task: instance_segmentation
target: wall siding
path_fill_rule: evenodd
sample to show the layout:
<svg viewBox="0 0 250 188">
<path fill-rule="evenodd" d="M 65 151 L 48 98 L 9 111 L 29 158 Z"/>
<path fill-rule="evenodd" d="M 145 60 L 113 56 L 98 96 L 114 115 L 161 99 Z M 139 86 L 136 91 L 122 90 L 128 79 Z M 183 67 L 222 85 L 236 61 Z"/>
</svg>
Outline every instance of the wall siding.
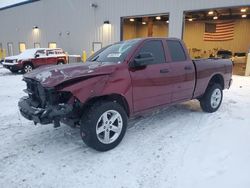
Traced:
<svg viewBox="0 0 250 188">
<path fill-rule="evenodd" d="M 83 49 L 90 53 L 92 46 L 92 42 L 103 42 L 103 46 L 120 40 L 120 18 L 126 16 L 165 13 L 169 13 L 170 18 L 169 29 L 169 37 L 182 37 L 183 15 L 183 11 L 188 10 L 193 10 L 210 8 L 236 6 L 250 5 L 250 0 L 219 0 L 215 1 L 201 0 L 191 0 L 187 1 L 179 0 L 126 0 L 95 0 L 94 2 L 98 4 L 98 8 L 93 8 L 89 5 L 94 1 L 90 0 L 42 0 L 37 2 L 32 3 L 0 11 L 1 26 L 0 33 L 0 43 L 2 43 L 4 48 L 7 48 L 7 42 L 13 42 L 15 55 L 18 53 L 18 42 L 26 42 L 27 48 L 32 48 L 35 42 L 39 41 L 42 47 L 47 47 L 49 42 L 57 42 L 57 46 L 63 48 L 71 54 L 81 54 Z M 34 25 L 38 26 L 40 31 L 38 36 L 34 36 L 32 29 Z M 107 29 L 103 27 L 103 21 L 109 20 L 112 26 Z M 68 31 L 70 34 L 66 35 Z"/>
</svg>

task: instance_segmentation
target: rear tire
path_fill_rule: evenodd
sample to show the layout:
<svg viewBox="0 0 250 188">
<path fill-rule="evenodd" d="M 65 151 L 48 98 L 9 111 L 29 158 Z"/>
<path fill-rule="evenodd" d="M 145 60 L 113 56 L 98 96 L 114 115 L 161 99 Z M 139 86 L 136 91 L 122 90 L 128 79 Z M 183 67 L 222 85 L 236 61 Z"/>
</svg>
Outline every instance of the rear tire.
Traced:
<svg viewBox="0 0 250 188">
<path fill-rule="evenodd" d="M 62 61 L 60 61 L 56 64 L 59 65 L 63 65 L 65 63 Z"/>
<path fill-rule="evenodd" d="M 86 111 L 84 113 L 81 120 L 80 134 L 82 138 L 86 145 L 93 148 L 98 151 L 107 151 L 112 149 L 116 147 L 120 143 L 124 136 L 126 131 L 127 123 L 127 115 L 123 107 L 121 107 L 118 103 L 114 102 L 104 101 L 99 101 L 95 103 Z"/>
<path fill-rule="evenodd" d="M 217 111 L 221 104 L 223 97 L 223 93 L 222 88 L 220 84 L 215 83 L 207 88 L 204 95 L 203 96 L 200 100 L 200 105 L 203 111 L 207 112 L 212 113 L 216 111 Z"/>
</svg>

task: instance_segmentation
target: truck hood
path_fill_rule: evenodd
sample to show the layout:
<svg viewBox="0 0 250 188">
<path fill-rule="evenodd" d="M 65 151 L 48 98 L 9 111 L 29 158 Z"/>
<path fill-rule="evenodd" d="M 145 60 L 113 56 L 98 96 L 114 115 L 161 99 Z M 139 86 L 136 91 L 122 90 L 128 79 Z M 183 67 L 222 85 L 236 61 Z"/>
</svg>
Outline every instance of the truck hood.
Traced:
<svg viewBox="0 0 250 188">
<path fill-rule="evenodd" d="M 18 60 L 19 58 L 19 56 L 17 55 L 15 56 L 9 56 L 4 59 L 8 60 Z"/>
<path fill-rule="evenodd" d="M 43 87 L 54 87 L 65 82 L 73 80 L 82 79 L 98 76 L 111 74 L 116 68 L 117 63 L 99 62 L 88 62 L 86 63 L 75 63 L 64 65 L 58 65 L 42 67 L 34 70 L 31 72 L 24 75 L 24 78 L 35 80 L 41 83 Z"/>
<path fill-rule="evenodd" d="M 4 59 L 9 60 L 17 60 L 17 61 L 21 60 L 25 60 L 34 58 L 34 55 L 37 50 L 38 49 L 29 49 L 25 51 L 24 52 L 14 56 L 9 56 Z"/>
</svg>

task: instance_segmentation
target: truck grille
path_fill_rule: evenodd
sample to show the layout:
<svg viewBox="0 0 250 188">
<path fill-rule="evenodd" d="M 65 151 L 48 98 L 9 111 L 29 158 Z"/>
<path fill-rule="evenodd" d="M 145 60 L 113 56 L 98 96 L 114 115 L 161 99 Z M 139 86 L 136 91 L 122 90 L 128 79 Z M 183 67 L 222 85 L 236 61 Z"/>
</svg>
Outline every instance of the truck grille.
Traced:
<svg viewBox="0 0 250 188">
<path fill-rule="evenodd" d="M 45 90 L 41 85 L 40 83 L 34 80 L 24 78 L 26 79 L 23 80 L 27 83 L 27 87 L 26 91 L 31 99 L 32 99 L 33 103 L 33 106 L 38 107 L 45 107 L 46 103 L 46 99 Z"/>
<path fill-rule="evenodd" d="M 38 82 L 34 80 L 30 79 L 24 78 L 24 80 L 27 84 L 27 88 L 25 91 L 29 96 L 32 100 L 32 106 L 36 107 L 37 108 L 45 108 L 47 104 L 48 105 L 55 105 L 61 103 L 66 103 L 70 98 L 72 96 L 70 92 L 58 92 L 53 88 L 45 88 Z"/>
<path fill-rule="evenodd" d="M 13 60 L 11 60 L 5 59 L 5 62 L 8 63 L 13 63 Z"/>
</svg>

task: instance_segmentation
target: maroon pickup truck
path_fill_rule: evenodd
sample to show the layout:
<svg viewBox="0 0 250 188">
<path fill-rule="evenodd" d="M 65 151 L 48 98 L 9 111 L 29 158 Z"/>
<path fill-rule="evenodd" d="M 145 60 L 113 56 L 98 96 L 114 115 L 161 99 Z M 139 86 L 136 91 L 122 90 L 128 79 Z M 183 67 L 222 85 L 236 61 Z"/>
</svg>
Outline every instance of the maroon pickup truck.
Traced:
<svg viewBox="0 0 250 188">
<path fill-rule="evenodd" d="M 89 58 L 87 64 L 74 64 L 46 67 L 36 70 L 24 75 L 24 80 L 27 84 L 27 89 L 24 91 L 29 95 L 19 100 L 19 108 L 21 113 L 24 117 L 37 123 L 44 124 L 54 123 L 55 128 L 60 126 L 60 122 L 76 127 L 80 126 L 80 134 L 84 142 L 89 146 L 97 150 L 102 151 L 110 150 L 119 144 L 125 134 L 128 118 L 156 108 L 181 102 L 193 99 L 198 99 L 202 109 L 206 112 L 214 112 L 220 107 L 223 96 L 223 89 L 228 89 L 232 81 L 232 61 L 224 59 L 209 59 L 191 60 L 182 41 L 172 38 L 147 38 L 143 39 L 137 39 L 119 42 L 102 49 Z"/>
</svg>

